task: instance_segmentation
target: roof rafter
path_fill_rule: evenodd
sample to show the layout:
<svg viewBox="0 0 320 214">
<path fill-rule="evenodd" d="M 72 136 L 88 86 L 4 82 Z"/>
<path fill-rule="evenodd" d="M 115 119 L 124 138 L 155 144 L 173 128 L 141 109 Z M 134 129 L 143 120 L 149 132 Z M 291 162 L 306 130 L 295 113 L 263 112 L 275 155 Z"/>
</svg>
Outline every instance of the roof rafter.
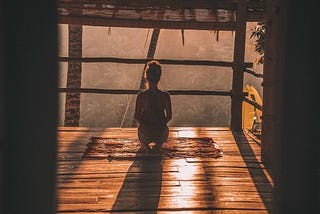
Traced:
<svg viewBox="0 0 320 214">
<path fill-rule="evenodd" d="M 64 24 L 70 24 L 117 27 L 148 28 L 175 29 L 188 29 L 211 30 L 233 31 L 235 21 L 237 5 L 237 1 L 233 0 L 162 0 L 160 1 L 152 0 L 74 0 L 60 0 L 58 9 L 59 23 Z M 262 21 L 265 13 L 264 6 L 264 0 L 250 0 L 248 3 L 247 21 Z"/>
</svg>

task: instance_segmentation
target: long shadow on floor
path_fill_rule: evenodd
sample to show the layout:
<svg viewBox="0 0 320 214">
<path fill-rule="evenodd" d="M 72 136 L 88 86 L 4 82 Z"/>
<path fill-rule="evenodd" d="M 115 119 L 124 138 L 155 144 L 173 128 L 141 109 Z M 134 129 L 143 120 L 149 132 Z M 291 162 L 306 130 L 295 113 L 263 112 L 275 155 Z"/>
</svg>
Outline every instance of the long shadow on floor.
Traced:
<svg viewBox="0 0 320 214">
<path fill-rule="evenodd" d="M 128 171 L 125 179 L 114 204 L 111 212 L 127 212 L 144 211 L 149 213 L 147 214 L 157 213 L 158 205 L 160 197 L 162 181 L 162 173 L 161 158 L 139 158 L 133 162 Z"/>
<path fill-rule="evenodd" d="M 88 130 L 67 129 L 64 129 L 64 126 L 57 130 L 61 136 L 57 139 L 58 143 L 58 149 L 62 149 L 64 146 L 63 152 L 59 151 L 57 159 L 58 167 L 57 175 L 58 179 L 58 182 L 62 184 L 72 182 L 73 177 L 77 171 L 80 167 L 83 161 L 82 157 L 80 157 L 84 152 L 81 146 L 84 140 L 88 140 L 90 135 Z M 97 134 L 98 137 L 101 134 Z M 63 170 L 58 170 L 61 168 Z M 64 169 L 67 168 L 67 170 Z M 64 142 L 66 143 L 61 143 Z"/>
<path fill-rule="evenodd" d="M 261 198 L 265 206 L 268 210 L 268 212 L 271 212 L 272 202 L 269 200 L 271 199 L 270 194 L 272 194 L 273 190 L 273 188 L 262 168 L 258 166 L 253 166 L 251 165 L 256 163 L 258 164 L 260 163 L 251 147 L 249 142 L 247 138 L 243 132 L 232 132 L 233 136 L 238 147 L 242 157 L 246 164 L 250 175 Z"/>
</svg>

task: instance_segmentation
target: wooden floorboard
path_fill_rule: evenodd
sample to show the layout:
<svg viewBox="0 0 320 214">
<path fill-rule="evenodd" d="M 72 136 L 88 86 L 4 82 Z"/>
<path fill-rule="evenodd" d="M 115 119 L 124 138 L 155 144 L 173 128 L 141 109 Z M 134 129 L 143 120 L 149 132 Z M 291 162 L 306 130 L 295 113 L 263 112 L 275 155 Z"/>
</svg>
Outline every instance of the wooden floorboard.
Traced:
<svg viewBox="0 0 320 214">
<path fill-rule="evenodd" d="M 57 193 L 58 197 L 58 213 L 64 214 L 89 213 L 99 214 L 112 212 L 117 213 L 169 213 L 186 214 L 190 213 L 199 214 L 209 213 L 220 214 L 235 214 L 240 213 L 251 214 L 270 213 L 272 199 L 273 181 L 261 160 L 259 141 L 245 132 L 232 133 L 229 129 L 212 127 L 204 128 L 178 127 L 170 129 L 170 137 L 210 137 L 217 143 L 223 152 L 222 158 L 197 157 L 156 160 L 151 159 L 145 160 L 113 160 L 101 159 L 93 160 L 81 158 L 91 137 L 137 138 L 137 130 L 133 128 L 114 128 L 58 127 Z"/>
</svg>

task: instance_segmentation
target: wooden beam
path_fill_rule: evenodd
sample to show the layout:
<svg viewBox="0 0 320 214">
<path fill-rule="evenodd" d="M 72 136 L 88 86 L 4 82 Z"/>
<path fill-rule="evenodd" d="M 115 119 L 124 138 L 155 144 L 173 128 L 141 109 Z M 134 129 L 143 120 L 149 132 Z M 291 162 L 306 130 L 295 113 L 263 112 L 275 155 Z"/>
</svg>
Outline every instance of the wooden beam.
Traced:
<svg viewBox="0 0 320 214">
<path fill-rule="evenodd" d="M 293 213 L 320 213 L 320 163 L 318 146 L 319 138 L 319 122 L 317 114 L 319 107 L 318 101 L 319 93 L 319 75 L 318 71 L 319 63 L 319 49 L 319 32 L 308 30 L 318 26 L 319 7 L 317 1 L 308 1 L 308 4 L 303 4 L 298 0 L 287 1 L 282 0 L 278 1 L 270 1 L 266 31 L 266 43 L 265 58 L 266 78 L 274 83 L 273 86 L 269 86 L 267 101 L 272 109 L 273 122 L 269 125 L 273 125 L 273 139 L 265 145 L 265 152 L 269 152 L 275 181 L 272 214 Z M 263 134 L 267 135 L 269 130 L 266 128 Z"/>
<path fill-rule="evenodd" d="M 132 0 L 130 1 L 108 0 L 96 0 L 93 2 L 89 0 L 59 0 L 59 6 L 62 7 L 70 5 L 70 6 L 81 5 L 108 5 L 112 7 L 123 8 L 135 8 L 139 9 L 148 8 L 155 8 L 153 9 L 162 8 L 185 9 L 225 9 L 236 10 L 237 4 L 232 0 L 223 0 L 217 1 L 197 0 L 198 1 L 190 0 L 185 0 L 175 1 L 170 3 L 167 1 L 152 0 L 144 1 L 136 1 Z"/>
<path fill-rule="evenodd" d="M 244 101 L 251 105 L 259 110 L 263 111 L 262 110 L 262 106 L 257 103 L 253 101 L 248 99 L 249 98 L 244 97 L 243 100 Z"/>
<path fill-rule="evenodd" d="M 256 11 L 254 12 L 250 12 L 247 14 L 247 18 L 246 21 L 249 22 L 261 22 L 265 20 L 265 15 L 266 17 L 265 11 Z"/>
<path fill-rule="evenodd" d="M 104 89 L 86 88 L 59 88 L 59 92 L 76 93 L 86 93 L 105 94 L 130 94 L 134 95 L 138 94 L 141 90 L 126 90 L 108 89 Z M 229 91 L 213 91 L 193 90 L 167 90 L 167 92 L 171 95 L 207 95 L 226 96 L 231 96 L 231 92 Z"/>
<path fill-rule="evenodd" d="M 81 93 L 66 93 L 65 111 L 65 115 L 64 126 L 79 126 L 80 116 L 80 99 Z M 74 57 L 82 57 L 82 26 L 76 25 L 69 25 L 69 56 Z M 78 61 L 68 61 L 67 83 L 67 87 L 74 88 L 81 88 L 81 83 L 82 63 Z"/>
<path fill-rule="evenodd" d="M 94 26 L 122 27 L 133 28 L 148 28 L 171 29 L 187 29 L 206 30 L 235 31 L 235 22 L 217 22 L 195 21 L 191 20 L 185 21 L 164 21 L 160 20 L 156 21 L 150 20 L 140 20 L 113 18 L 87 17 L 89 16 L 66 16 L 60 15 L 58 18 L 58 22 L 61 24 L 85 25 Z"/>
<path fill-rule="evenodd" d="M 256 73 L 256 72 L 245 68 L 244 71 L 245 72 L 254 76 L 258 78 L 263 78 L 263 74 Z"/>
<path fill-rule="evenodd" d="M 143 64 L 147 63 L 150 59 L 134 59 L 124 58 L 102 57 L 58 57 L 58 61 L 61 62 L 65 62 L 76 61 L 84 63 L 99 63 L 108 62 L 115 63 L 134 64 Z M 180 65 L 188 65 L 209 66 L 230 67 L 234 67 L 234 62 L 220 61 L 198 60 L 183 60 L 163 59 L 157 59 L 161 64 Z M 253 67 L 253 63 L 246 62 L 244 65 L 245 68 L 251 68 Z"/>
<path fill-rule="evenodd" d="M 282 80 L 283 69 L 279 66 L 283 64 L 279 59 L 283 59 L 284 47 L 284 36 L 285 24 L 280 23 L 278 14 L 274 10 L 274 8 L 279 8 L 278 2 L 270 1 L 268 4 L 267 16 L 265 21 L 266 25 L 265 36 L 264 62 L 263 67 L 264 72 L 263 89 L 263 103 L 262 138 L 261 151 L 262 161 L 276 172 L 277 162 L 280 161 L 280 151 L 278 147 L 282 142 L 281 135 L 281 122 L 280 118 L 282 101 L 283 100 L 282 93 L 282 88 L 278 85 Z M 278 204 L 277 200 L 274 204 Z M 282 49 L 282 52 L 278 51 Z"/>
<path fill-rule="evenodd" d="M 153 8 L 153 9 L 166 8 L 178 10 L 181 9 L 215 9 L 236 10 L 237 8 L 237 3 L 233 0 L 214 0 L 216 1 L 200 0 L 195 1 L 193 0 L 184 0 L 168 3 L 168 1 L 151 0 L 147 1 L 129 1 L 109 0 L 95 0 L 94 2 L 91 0 L 59 0 L 59 8 L 73 8 L 77 7 L 90 8 L 95 8 L 109 5 L 109 9 L 110 8 L 114 7 L 123 9 L 130 8 L 138 10 L 148 9 Z M 248 4 L 248 9 L 262 10 L 265 8 L 265 1 L 253 1 L 255 2 L 250 1 Z"/>
<path fill-rule="evenodd" d="M 235 34 L 234 57 L 234 62 L 235 66 L 233 68 L 232 96 L 231 109 L 231 129 L 237 131 L 242 130 L 242 106 L 243 82 L 244 76 L 243 72 L 244 68 L 245 43 L 246 39 L 246 28 L 247 6 L 247 0 L 239 0 L 237 9 L 236 18 L 236 30 Z"/>
</svg>

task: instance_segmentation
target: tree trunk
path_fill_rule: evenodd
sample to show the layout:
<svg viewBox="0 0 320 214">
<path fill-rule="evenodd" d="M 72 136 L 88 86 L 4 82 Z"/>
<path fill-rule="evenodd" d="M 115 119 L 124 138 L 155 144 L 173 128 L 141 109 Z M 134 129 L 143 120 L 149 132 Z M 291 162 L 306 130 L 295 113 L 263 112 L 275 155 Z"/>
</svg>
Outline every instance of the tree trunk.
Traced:
<svg viewBox="0 0 320 214">
<path fill-rule="evenodd" d="M 80 116 L 80 101 L 81 93 L 66 93 L 65 113 L 65 117 L 64 126 L 70 126 L 74 127 L 79 126 Z M 78 25 L 69 25 L 69 57 L 82 57 L 82 26 Z M 67 84 L 67 88 L 81 88 L 81 84 L 82 62 L 70 61 L 68 63 Z"/>
</svg>

